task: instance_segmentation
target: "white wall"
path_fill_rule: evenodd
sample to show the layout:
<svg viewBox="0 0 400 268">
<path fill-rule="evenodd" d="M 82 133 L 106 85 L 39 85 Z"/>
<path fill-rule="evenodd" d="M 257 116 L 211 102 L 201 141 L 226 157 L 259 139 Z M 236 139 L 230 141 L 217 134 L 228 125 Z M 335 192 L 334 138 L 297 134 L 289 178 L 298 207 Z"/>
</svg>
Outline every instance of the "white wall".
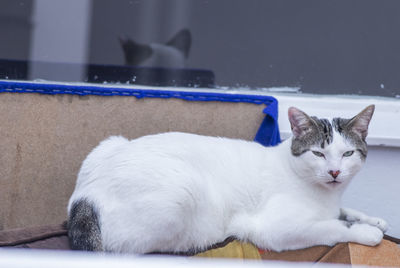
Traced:
<svg viewBox="0 0 400 268">
<path fill-rule="evenodd" d="M 400 176 L 398 170 L 400 163 L 400 148 L 377 146 L 371 146 L 369 150 L 366 164 L 360 172 L 354 179 L 345 193 L 343 199 L 343 205 L 349 207 L 357 209 L 366 212 L 372 216 L 378 216 L 386 220 L 389 224 L 388 234 L 396 237 L 400 237 L 400 196 L 399 192 L 400 188 Z"/>
</svg>

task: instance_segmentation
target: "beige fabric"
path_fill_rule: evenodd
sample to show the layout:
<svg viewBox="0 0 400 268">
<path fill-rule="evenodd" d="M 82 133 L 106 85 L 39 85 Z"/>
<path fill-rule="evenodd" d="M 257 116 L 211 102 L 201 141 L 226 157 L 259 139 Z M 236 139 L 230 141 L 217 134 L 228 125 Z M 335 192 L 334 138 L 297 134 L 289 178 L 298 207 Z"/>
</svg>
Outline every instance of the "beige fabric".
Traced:
<svg viewBox="0 0 400 268">
<path fill-rule="evenodd" d="M 129 138 L 135 138 L 143 135 L 171 131 L 179 131 L 252 140 L 264 117 L 262 111 L 265 106 L 244 103 L 202 102 L 187 101 L 176 99 L 137 99 L 133 97 L 114 97 L 63 95 L 17 94 L 0 93 L 0 102 L 0 230 L 21 227 L 59 223 L 66 219 L 66 207 L 68 199 L 72 192 L 80 165 L 87 154 L 102 140 L 111 135 L 123 135 Z"/>
</svg>

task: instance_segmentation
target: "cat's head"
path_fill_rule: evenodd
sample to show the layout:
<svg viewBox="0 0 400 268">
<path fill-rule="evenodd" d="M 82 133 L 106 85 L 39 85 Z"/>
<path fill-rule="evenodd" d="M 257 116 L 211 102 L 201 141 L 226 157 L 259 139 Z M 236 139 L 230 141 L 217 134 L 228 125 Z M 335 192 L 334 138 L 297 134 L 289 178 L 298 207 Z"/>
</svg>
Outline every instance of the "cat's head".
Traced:
<svg viewBox="0 0 400 268">
<path fill-rule="evenodd" d="M 291 151 L 296 168 L 296 172 L 302 177 L 309 181 L 329 188 L 336 187 L 340 187 L 346 185 L 350 180 L 360 169 L 365 161 L 367 154 L 367 145 L 365 140 L 368 132 L 368 126 L 374 111 L 374 105 L 370 105 L 363 110 L 351 119 L 335 118 L 331 120 L 323 119 L 308 115 L 302 111 L 293 107 L 289 108 L 288 113 L 293 135 L 291 143 Z"/>
<path fill-rule="evenodd" d="M 191 35 L 189 29 L 184 29 L 175 34 L 166 44 L 158 43 L 142 44 L 131 39 L 119 37 L 119 40 L 124 53 L 125 61 L 126 65 L 140 66 L 145 67 L 158 67 L 179 68 L 183 68 L 185 64 L 185 60 L 188 58 L 191 45 Z"/>
</svg>

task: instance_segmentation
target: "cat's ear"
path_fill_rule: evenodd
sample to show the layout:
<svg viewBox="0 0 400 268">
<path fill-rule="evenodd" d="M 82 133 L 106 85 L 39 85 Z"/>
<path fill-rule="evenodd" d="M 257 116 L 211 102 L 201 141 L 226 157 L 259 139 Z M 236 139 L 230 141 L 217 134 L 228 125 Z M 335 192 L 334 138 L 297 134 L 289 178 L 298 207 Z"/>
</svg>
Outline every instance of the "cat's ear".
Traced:
<svg viewBox="0 0 400 268">
<path fill-rule="evenodd" d="M 123 50 L 125 59 L 125 63 L 128 65 L 138 65 L 146 59 L 151 56 L 152 52 L 153 54 L 151 47 L 148 45 L 140 44 L 133 40 L 126 37 L 119 37 L 119 41 Z"/>
<path fill-rule="evenodd" d="M 313 125 L 312 120 L 307 114 L 300 110 L 294 107 L 290 107 L 288 110 L 288 115 L 291 126 L 292 132 L 295 138 L 296 137 L 300 137 L 307 133 L 312 130 L 311 129 L 312 125 Z"/>
<path fill-rule="evenodd" d="M 354 132 L 360 136 L 364 141 L 366 137 L 367 137 L 369 124 L 372 117 L 375 109 L 375 105 L 370 105 L 364 109 L 358 114 L 349 121 L 347 125 Z"/>
<path fill-rule="evenodd" d="M 191 34 L 189 30 L 187 29 L 183 29 L 180 31 L 171 38 L 166 44 L 166 45 L 171 46 L 177 49 L 183 53 L 186 59 L 187 58 L 188 58 L 191 45 Z"/>
</svg>

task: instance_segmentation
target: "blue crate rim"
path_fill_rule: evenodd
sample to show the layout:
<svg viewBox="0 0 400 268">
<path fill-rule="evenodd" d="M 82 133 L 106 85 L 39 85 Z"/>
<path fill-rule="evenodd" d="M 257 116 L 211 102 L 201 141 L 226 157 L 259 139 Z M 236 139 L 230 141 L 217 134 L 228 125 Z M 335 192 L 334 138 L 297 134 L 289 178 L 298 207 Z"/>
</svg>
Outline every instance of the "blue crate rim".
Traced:
<svg viewBox="0 0 400 268">
<path fill-rule="evenodd" d="M 55 95 L 56 94 L 68 94 L 84 96 L 87 95 L 110 96 L 133 96 L 137 98 L 175 98 L 196 101 L 212 101 L 235 102 L 243 102 L 247 103 L 271 105 L 275 104 L 278 101 L 273 97 L 267 96 L 240 94 L 212 92 L 188 91 L 176 90 L 173 88 L 169 90 L 149 89 L 131 88 L 105 87 L 93 85 L 86 85 L 56 84 L 21 82 L 16 82 L 0 81 L 0 92 L 21 93 L 35 93 Z"/>
</svg>

